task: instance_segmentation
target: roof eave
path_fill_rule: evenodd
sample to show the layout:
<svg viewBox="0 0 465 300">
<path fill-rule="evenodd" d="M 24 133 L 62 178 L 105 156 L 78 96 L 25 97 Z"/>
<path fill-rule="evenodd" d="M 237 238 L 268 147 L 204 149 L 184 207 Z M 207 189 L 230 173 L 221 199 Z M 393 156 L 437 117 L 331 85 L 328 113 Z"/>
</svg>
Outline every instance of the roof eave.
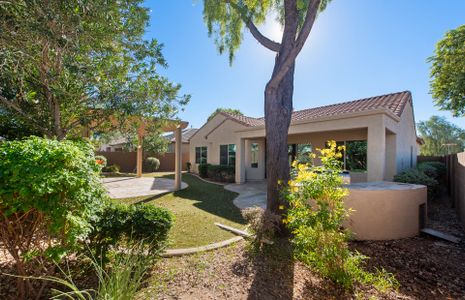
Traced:
<svg viewBox="0 0 465 300">
<path fill-rule="evenodd" d="M 388 116 L 394 120 L 394 121 L 399 122 L 401 118 L 395 114 L 390 110 L 386 108 L 377 108 L 375 109 L 369 110 L 361 112 L 353 112 L 330 116 L 326 116 L 308 119 L 305 119 L 291 122 L 290 126 L 303 124 L 320 122 L 336 120 L 343 119 L 347 119 L 356 117 L 373 115 L 380 114 L 384 114 Z M 237 132 L 244 132 L 265 129 L 264 125 L 259 126 L 249 127 L 235 131 Z"/>
</svg>

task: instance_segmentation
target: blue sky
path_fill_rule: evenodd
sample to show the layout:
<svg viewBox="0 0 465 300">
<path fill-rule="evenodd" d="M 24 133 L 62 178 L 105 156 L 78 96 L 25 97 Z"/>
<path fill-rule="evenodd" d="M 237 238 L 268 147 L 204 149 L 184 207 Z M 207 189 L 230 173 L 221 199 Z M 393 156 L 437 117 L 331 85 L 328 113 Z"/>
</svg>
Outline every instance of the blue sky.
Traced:
<svg viewBox="0 0 465 300">
<path fill-rule="evenodd" d="M 425 61 L 433 52 L 435 43 L 442 38 L 446 31 L 457 27 L 465 22 L 465 1 L 459 0 L 389 0 L 334 0 L 318 18 L 307 42 L 297 60 L 295 79 L 294 106 L 296 110 L 410 89 L 413 94 L 416 121 L 428 119 L 433 114 L 446 116 L 451 122 L 465 128 L 465 118 L 453 118 L 449 112 L 435 109 L 429 90 L 429 64 Z M 182 84 L 182 92 L 191 94 L 192 98 L 185 110 L 178 115 L 195 127 L 200 127 L 217 107 L 239 108 L 246 115 L 258 117 L 263 116 L 263 89 L 270 76 L 275 55 L 257 43 L 249 33 L 245 30 L 243 42 L 231 67 L 227 55 L 219 56 L 212 38 L 208 37 L 207 30 L 203 20 L 201 0 L 150 0 L 145 3 L 152 10 L 150 26 L 147 31 L 147 37 L 153 37 L 165 45 L 163 53 L 169 64 L 168 69 L 159 71 L 173 81 Z M 279 39 L 280 27 L 272 18 L 260 29 L 271 38 Z"/>
</svg>

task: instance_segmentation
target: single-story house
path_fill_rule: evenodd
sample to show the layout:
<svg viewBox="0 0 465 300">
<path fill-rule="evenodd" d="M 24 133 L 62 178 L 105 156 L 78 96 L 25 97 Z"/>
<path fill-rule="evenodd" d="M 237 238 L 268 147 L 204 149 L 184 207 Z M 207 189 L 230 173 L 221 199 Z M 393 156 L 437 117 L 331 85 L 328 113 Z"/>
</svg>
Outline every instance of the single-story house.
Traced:
<svg viewBox="0 0 465 300">
<path fill-rule="evenodd" d="M 402 170 L 416 166 L 417 148 L 418 147 L 411 93 L 407 91 L 394 93 L 324 106 L 301 110 L 293 112 L 288 134 L 289 160 L 299 159 L 317 148 L 324 148 L 327 140 L 334 140 L 346 146 L 346 152 L 344 156 L 344 168 L 349 171 L 352 182 L 392 180 L 393 176 Z M 203 163 L 229 165 L 235 165 L 235 182 L 239 183 L 265 179 L 265 119 L 219 112 L 191 136 L 189 141 L 190 159 L 194 172 L 198 172 L 198 164 Z"/>
<path fill-rule="evenodd" d="M 128 143 L 128 139 L 124 137 L 117 137 L 100 146 L 99 151 L 102 152 L 119 152 L 123 151 Z M 182 130 L 182 145 L 181 149 L 183 154 L 187 154 L 189 151 L 189 138 L 199 129 L 193 128 L 187 128 Z M 166 153 L 175 153 L 175 134 L 170 132 L 163 135 L 169 142 L 168 147 Z"/>
</svg>

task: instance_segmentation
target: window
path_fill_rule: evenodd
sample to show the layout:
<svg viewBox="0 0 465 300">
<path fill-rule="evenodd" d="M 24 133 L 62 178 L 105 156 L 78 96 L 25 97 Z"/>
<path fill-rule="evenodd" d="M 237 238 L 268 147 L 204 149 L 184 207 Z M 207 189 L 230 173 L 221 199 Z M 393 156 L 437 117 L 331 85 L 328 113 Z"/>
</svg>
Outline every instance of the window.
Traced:
<svg viewBox="0 0 465 300">
<path fill-rule="evenodd" d="M 258 168 L 259 150 L 259 144 L 257 143 L 252 143 L 251 146 L 251 168 Z"/>
<path fill-rule="evenodd" d="M 230 144 L 226 145 L 220 145 L 220 165 L 224 165 L 235 166 L 236 154 L 236 145 L 234 144 Z"/>
<path fill-rule="evenodd" d="M 343 153 L 343 158 L 342 158 L 344 170 L 355 171 L 367 171 L 367 140 L 359 140 L 357 141 L 343 141 L 337 142 L 337 146 L 345 146 L 345 150 Z"/>
<path fill-rule="evenodd" d="M 201 147 L 195 147 L 196 155 L 195 159 L 195 163 L 199 164 L 203 164 L 207 163 L 207 147 L 205 146 Z"/>
<path fill-rule="evenodd" d="M 311 158 L 310 155 L 312 152 L 312 145 L 310 144 L 289 144 L 288 147 L 288 154 L 289 164 L 291 165 L 293 161 L 297 160 L 300 163 L 307 163 L 311 162 Z"/>
</svg>

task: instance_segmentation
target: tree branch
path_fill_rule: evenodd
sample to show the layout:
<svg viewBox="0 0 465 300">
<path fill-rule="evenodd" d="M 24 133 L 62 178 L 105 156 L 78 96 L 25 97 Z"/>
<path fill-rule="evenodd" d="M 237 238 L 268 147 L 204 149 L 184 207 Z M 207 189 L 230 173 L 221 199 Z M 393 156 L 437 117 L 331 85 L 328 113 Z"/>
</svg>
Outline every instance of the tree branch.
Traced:
<svg viewBox="0 0 465 300">
<path fill-rule="evenodd" d="M 279 52 L 281 47 L 281 44 L 272 40 L 268 38 L 262 34 L 251 20 L 248 21 L 244 20 L 245 23 L 250 32 L 255 39 L 262 45 L 266 48 L 270 50 L 275 52 Z"/>
<path fill-rule="evenodd" d="M 310 33 L 316 18 L 319 7 L 321 0 L 313 0 L 308 6 L 305 20 L 293 48 L 285 58 L 283 58 L 282 62 L 278 71 L 274 74 L 269 82 L 268 81 L 267 87 L 276 88 L 293 65 L 294 61 L 304 45 Z"/>
<path fill-rule="evenodd" d="M 15 111 L 24 118 L 28 120 L 30 124 L 47 136 L 50 136 L 50 132 L 47 129 L 40 126 L 36 123 L 34 119 L 23 111 L 15 104 L 11 101 L 10 101 L 6 98 L 0 95 L 0 101 L 6 105 L 10 110 L 14 110 Z"/>
<path fill-rule="evenodd" d="M 265 36 L 261 33 L 253 22 L 250 17 L 248 17 L 244 11 L 245 10 L 232 1 L 226 0 L 227 5 L 228 4 L 239 13 L 243 22 L 244 22 L 254 38 L 262 45 L 266 48 L 270 50 L 275 52 L 279 52 L 281 47 L 281 44 L 272 40 Z"/>
</svg>

